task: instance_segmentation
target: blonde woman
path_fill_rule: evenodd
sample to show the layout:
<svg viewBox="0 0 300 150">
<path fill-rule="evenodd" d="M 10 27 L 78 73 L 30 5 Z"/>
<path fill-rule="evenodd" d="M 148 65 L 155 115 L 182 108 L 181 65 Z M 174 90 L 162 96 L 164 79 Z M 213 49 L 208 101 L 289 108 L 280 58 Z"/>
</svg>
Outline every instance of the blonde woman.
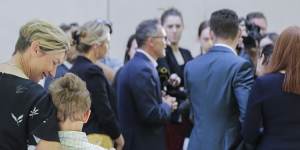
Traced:
<svg viewBox="0 0 300 150">
<path fill-rule="evenodd" d="M 22 26 L 19 33 L 19 37 L 15 46 L 15 50 L 11 59 L 7 62 L 0 65 L 0 115 L 2 122 L 0 126 L 0 149 L 13 150 L 22 150 L 27 149 L 27 145 L 37 145 L 37 149 L 50 150 L 59 149 L 60 145 L 57 131 L 59 130 L 56 115 L 56 110 L 48 94 L 37 82 L 45 76 L 54 76 L 56 71 L 56 67 L 64 61 L 65 54 L 70 45 L 69 40 L 63 31 L 57 27 L 44 21 L 39 20 L 35 20 L 29 22 Z"/>
<path fill-rule="evenodd" d="M 115 141 L 117 150 L 123 149 L 124 141 L 123 136 L 122 136 L 116 115 L 115 107 L 116 107 L 115 101 L 115 97 L 107 79 L 104 74 L 102 69 L 96 64 L 99 59 L 104 57 L 107 52 L 109 45 L 110 39 L 110 35 L 109 28 L 102 22 L 100 22 L 97 20 L 86 22 L 81 28 L 80 26 L 76 39 L 76 48 L 80 54 L 75 61 L 70 71 L 71 72 L 79 76 L 82 80 L 86 82 L 87 88 L 91 95 L 91 114 L 90 118 L 83 128 L 83 131 L 89 134 L 97 133 L 100 134 L 107 134 Z"/>
</svg>

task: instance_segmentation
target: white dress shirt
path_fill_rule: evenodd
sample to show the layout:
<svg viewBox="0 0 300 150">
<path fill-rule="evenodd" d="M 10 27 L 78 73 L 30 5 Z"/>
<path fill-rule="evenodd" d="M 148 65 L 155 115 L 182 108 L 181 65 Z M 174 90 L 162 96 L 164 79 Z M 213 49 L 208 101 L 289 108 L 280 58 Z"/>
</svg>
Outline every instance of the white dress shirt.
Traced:
<svg viewBox="0 0 300 150">
<path fill-rule="evenodd" d="M 236 55 L 238 55 L 236 51 L 230 46 L 226 44 L 216 43 L 218 44 L 214 44 L 214 46 L 218 46 L 225 47 L 229 49 Z"/>
</svg>

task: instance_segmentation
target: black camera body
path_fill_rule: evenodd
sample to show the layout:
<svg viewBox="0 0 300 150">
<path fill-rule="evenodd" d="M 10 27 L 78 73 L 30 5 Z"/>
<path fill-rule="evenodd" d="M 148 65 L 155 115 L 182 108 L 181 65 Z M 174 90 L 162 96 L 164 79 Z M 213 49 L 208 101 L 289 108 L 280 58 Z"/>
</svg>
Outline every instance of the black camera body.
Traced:
<svg viewBox="0 0 300 150">
<path fill-rule="evenodd" d="M 260 41 L 262 37 L 261 33 L 260 35 L 260 30 L 261 30 L 259 26 L 255 25 L 255 24 L 248 21 L 245 22 L 245 23 L 247 35 L 246 37 L 243 37 L 243 42 L 245 49 L 257 48 Z"/>
</svg>

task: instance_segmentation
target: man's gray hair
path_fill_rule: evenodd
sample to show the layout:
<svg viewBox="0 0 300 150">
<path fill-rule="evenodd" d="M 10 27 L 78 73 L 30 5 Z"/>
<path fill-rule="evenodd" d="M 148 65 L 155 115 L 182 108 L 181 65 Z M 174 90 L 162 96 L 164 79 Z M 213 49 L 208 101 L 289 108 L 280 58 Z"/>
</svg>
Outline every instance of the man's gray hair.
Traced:
<svg viewBox="0 0 300 150">
<path fill-rule="evenodd" d="M 147 40 L 147 38 L 152 36 L 156 36 L 156 35 L 158 31 L 159 20 L 157 19 L 150 19 L 148 20 L 142 21 L 138 26 L 136 29 L 135 36 L 135 38 L 137 42 L 138 47 L 140 48 L 144 45 L 146 40 Z"/>
</svg>

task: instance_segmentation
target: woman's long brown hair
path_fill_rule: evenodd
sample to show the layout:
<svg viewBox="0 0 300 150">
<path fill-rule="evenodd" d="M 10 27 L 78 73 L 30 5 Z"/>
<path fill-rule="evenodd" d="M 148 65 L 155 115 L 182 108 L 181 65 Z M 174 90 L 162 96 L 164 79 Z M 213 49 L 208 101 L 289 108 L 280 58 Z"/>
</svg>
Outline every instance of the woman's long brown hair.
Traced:
<svg viewBox="0 0 300 150">
<path fill-rule="evenodd" d="M 285 76 L 283 84 L 283 91 L 298 94 L 300 94 L 300 27 L 296 26 L 291 26 L 293 27 L 289 27 L 282 32 L 276 42 L 275 45 L 268 71 L 270 73 L 285 71 Z"/>
</svg>

